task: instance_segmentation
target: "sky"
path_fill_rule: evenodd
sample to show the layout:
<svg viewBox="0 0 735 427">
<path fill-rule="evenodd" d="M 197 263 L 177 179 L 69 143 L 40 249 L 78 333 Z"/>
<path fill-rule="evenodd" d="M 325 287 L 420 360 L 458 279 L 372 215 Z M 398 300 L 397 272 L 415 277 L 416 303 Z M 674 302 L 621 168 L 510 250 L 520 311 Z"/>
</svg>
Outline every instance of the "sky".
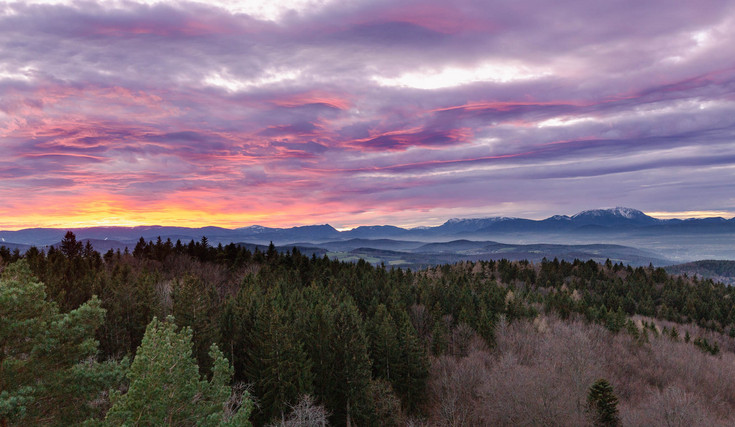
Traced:
<svg viewBox="0 0 735 427">
<path fill-rule="evenodd" d="M 628 206 L 659 217 L 735 216 L 735 0 L 622 0 L 600 1 L 495 0 L 239 1 L 0 1 L 0 229 L 113 225 L 248 226 L 289 226 L 328 223 L 338 228 L 377 224 L 408 226 L 437 225 L 452 217 L 514 216 L 537 219 L 594 208 Z"/>
</svg>

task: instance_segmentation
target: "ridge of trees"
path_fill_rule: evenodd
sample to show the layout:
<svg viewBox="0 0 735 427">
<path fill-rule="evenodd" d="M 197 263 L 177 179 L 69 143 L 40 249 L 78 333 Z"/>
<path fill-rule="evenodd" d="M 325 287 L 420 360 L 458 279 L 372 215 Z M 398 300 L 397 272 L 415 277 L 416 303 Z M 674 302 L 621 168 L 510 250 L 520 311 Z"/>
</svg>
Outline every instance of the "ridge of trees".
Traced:
<svg viewBox="0 0 735 427">
<path fill-rule="evenodd" d="M 612 333 L 629 335 L 644 346 L 649 334 L 665 335 L 715 356 L 725 344 L 706 336 L 682 338 L 674 325 L 663 330 L 643 318 L 671 324 L 694 324 L 702 331 L 735 335 L 735 289 L 709 280 L 671 276 L 660 268 L 634 268 L 610 262 L 544 260 L 539 264 L 509 260 L 466 262 L 415 271 L 373 266 L 363 261 L 348 263 L 302 254 L 297 250 L 281 253 L 272 245 L 265 251 L 252 251 L 234 244 L 211 246 L 205 237 L 200 242 L 139 241 L 133 251 L 99 253 L 68 232 L 59 249 L 50 248 L 47 253 L 32 247 L 23 255 L 0 248 L 0 267 L 3 271 L 3 292 L 10 294 L 14 282 L 27 284 L 34 298 L 47 306 L 34 309 L 50 319 L 81 319 L 84 347 L 71 355 L 67 364 L 74 369 L 91 356 L 88 365 L 106 374 L 87 392 L 73 391 L 80 401 L 98 403 L 82 415 L 102 423 L 105 415 L 115 420 L 121 406 L 133 389 L 134 379 L 122 374 L 136 372 L 136 358 L 150 350 L 146 335 L 178 343 L 172 351 L 182 355 L 195 394 L 204 396 L 206 386 L 218 389 L 206 410 L 223 420 L 218 410 L 231 395 L 231 384 L 250 384 L 250 395 L 255 401 L 250 419 L 257 425 L 288 421 L 303 401 L 323 408 L 316 411 L 337 425 L 398 425 L 410 417 L 424 418 L 433 411 L 428 388 L 437 357 L 464 358 L 479 346 L 494 347 L 499 323 L 529 320 L 543 314 L 601 325 Z M 32 412 L 33 392 L 23 386 L 40 380 L 18 381 L 12 390 L 0 383 L 0 418 L 12 422 L 22 415 L 66 423 L 64 414 Z M 28 365 L 46 363 L 29 357 L 33 349 L 18 350 Z M 35 337 L 41 327 L 37 325 L 22 333 Z M 172 315 L 181 330 L 177 333 L 172 321 L 158 322 Z M 7 296 L 0 309 L 9 310 L 13 303 Z M 1 361 L 4 369 L 14 369 L 18 364 Z M 73 384 L 69 376 L 56 383 Z M 243 415 L 250 408 L 246 394 Z M 65 338 L 58 345 L 76 342 Z M 125 360 L 134 360 L 129 369 Z"/>
<path fill-rule="evenodd" d="M 735 285 L 735 261 L 729 260 L 702 260 L 698 261 L 669 266 L 665 270 L 671 274 L 676 274 L 692 276 L 698 276 L 712 279 L 730 285 Z"/>
</svg>

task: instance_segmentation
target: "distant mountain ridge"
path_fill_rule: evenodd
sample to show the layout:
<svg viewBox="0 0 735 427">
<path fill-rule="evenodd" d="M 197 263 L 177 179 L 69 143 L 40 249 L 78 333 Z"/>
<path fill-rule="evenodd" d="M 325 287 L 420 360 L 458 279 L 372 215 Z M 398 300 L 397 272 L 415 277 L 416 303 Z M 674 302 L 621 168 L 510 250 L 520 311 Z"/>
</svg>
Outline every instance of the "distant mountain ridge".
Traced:
<svg viewBox="0 0 735 427">
<path fill-rule="evenodd" d="M 310 242 L 310 243 L 353 239 L 385 239 L 428 240 L 451 237 L 460 238 L 476 234 L 495 234 L 524 232 L 545 233 L 611 233 L 635 230 L 648 233 L 692 230 L 702 232 L 735 231 L 735 219 L 720 218 L 658 219 L 632 208 L 618 207 L 609 209 L 586 210 L 571 216 L 557 215 L 541 220 L 507 217 L 463 218 L 451 218 L 441 225 L 408 229 L 390 225 L 359 226 L 350 230 L 340 231 L 328 224 L 301 226 L 286 228 L 275 228 L 256 225 L 232 229 L 217 227 L 190 228 L 186 227 L 157 226 L 72 228 L 78 239 L 105 240 L 119 241 L 125 244 L 136 242 L 140 237 L 147 239 L 166 238 L 185 241 L 198 240 L 205 235 L 213 244 L 248 241 L 260 244 L 271 241 L 279 243 Z M 15 231 L 0 231 L 0 245 L 28 245 L 45 246 L 57 244 L 69 228 L 32 228 Z"/>
<path fill-rule="evenodd" d="M 584 211 L 574 215 L 569 219 L 573 222 L 581 224 L 594 224 L 598 225 L 601 221 L 607 224 L 638 224 L 647 225 L 660 223 L 662 220 L 651 217 L 638 210 L 629 208 L 619 207 L 611 209 L 600 209 Z"/>
<path fill-rule="evenodd" d="M 586 232 L 592 230 L 629 230 L 635 228 L 646 228 L 666 226 L 676 228 L 690 228 L 694 226 L 705 226 L 718 225 L 735 230 L 735 218 L 728 220 L 720 218 L 660 219 L 649 216 L 639 210 L 623 207 L 615 207 L 617 208 L 586 210 L 571 216 L 563 215 L 557 215 L 541 220 L 534 220 L 519 218 L 497 217 L 460 219 L 452 218 L 440 226 L 433 229 L 456 230 L 484 233 L 488 232 L 549 231 L 575 231 Z"/>
</svg>

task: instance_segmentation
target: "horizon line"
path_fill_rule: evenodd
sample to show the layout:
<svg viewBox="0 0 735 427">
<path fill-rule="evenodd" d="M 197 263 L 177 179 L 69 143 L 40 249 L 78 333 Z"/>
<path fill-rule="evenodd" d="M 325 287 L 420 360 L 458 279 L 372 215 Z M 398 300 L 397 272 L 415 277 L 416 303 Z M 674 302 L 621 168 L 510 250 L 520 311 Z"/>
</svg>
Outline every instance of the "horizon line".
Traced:
<svg viewBox="0 0 735 427">
<path fill-rule="evenodd" d="M 637 210 L 633 208 L 616 207 L 612 208 L 599 208 L 583 210 L 571 215 L 563 214 L 557 214 L 541 218 L 528 218 L 503 215 L 489 216 L 478 216 L 456 217 L 447 218 L 443 222 L 432 225 L 416 225 L 412 226 L 388 224 L 373 224 L 334 226 L 327 222 L 321 223 L 280 226 L 265 226 L 258 224 L 228 227 L 221 225 L 206 224 L 197 226 L 193 224 L 189 225 L 138 224 L 133 225 L 122 222 L 117 224 L 82 225 L 66 226 L 60 225 L 38 226 L 0 228 L 0 231 L 9 232 L 38 229 L 69 230 L 100 228 L 126 228 L 131 229 L 149 227 L 171 227 L 191 229 L 212 228 L 218 228 L 232 231 L 239 229 L 255 227 L 261 227 L 275 229 L 288 229 L 300 227 L 329 226 L 340 232 L 350 231 L 360 227 L 392 226 L 408 230 L 426 227 L 438 227 L 453 219 L 463 220 L 501 218 L 541 221 L 557 216 L 564 216 L 571 217 L 580 213 L 598 210 L 611 210 L 621 208 Z M 722 218 L 726 220 L 735 219 L 735 212 L 725 211 L 639 211 L 644 214 L 655 219 L 664 220 L 678 219 L 682 220 L 693 219 Z"/>
</svg>

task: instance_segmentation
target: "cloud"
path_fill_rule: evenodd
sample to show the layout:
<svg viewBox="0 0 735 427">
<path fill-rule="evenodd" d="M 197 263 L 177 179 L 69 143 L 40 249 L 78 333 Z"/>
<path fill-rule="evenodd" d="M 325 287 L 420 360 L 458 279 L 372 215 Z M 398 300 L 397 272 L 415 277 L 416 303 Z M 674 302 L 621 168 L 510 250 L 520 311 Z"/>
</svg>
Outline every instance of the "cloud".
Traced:
<svg viewBox="0 0 735 427">
<path fill-rule="evenodd" d="M 465 129 L 431 130 L 422 129 L 418 131 L 395 131 L 384 133 L 380 135 L 354 141 L 353 144 L 363 150 L 374 151 L 387 151 L 404 150 L 411 147 L 446 147 L 469 140 L 469 131 Z"/>
<path fill-rule="evenodd" d="M 0 10 L 0 198 L 0 228 L 86 221 L 133 223 L 152 221 L 203 224 L 209 218 L 221 225 L 320 223 L 392 222 L 415 225 L 440 220 L 443 213 L 476 212 L 542 216 L 582 208 L 628 204 L 647 211 L 690 211 L 681 200 L 697 202 L 697 210 L 735 210 L 735 200 L 726 184 L 735 180 L 735 64 L 726 53 L 735 41 L 735 2 L 716 0 L 694 5 L 688 1 L 546 2 L 417 1 L 294 2 L 274 9 L 238 8 L 227 2 L 141 1 L 58 2 L 10 2 Z M 51 201 L 58 210 L 40 209 Z"/>
</svg>

